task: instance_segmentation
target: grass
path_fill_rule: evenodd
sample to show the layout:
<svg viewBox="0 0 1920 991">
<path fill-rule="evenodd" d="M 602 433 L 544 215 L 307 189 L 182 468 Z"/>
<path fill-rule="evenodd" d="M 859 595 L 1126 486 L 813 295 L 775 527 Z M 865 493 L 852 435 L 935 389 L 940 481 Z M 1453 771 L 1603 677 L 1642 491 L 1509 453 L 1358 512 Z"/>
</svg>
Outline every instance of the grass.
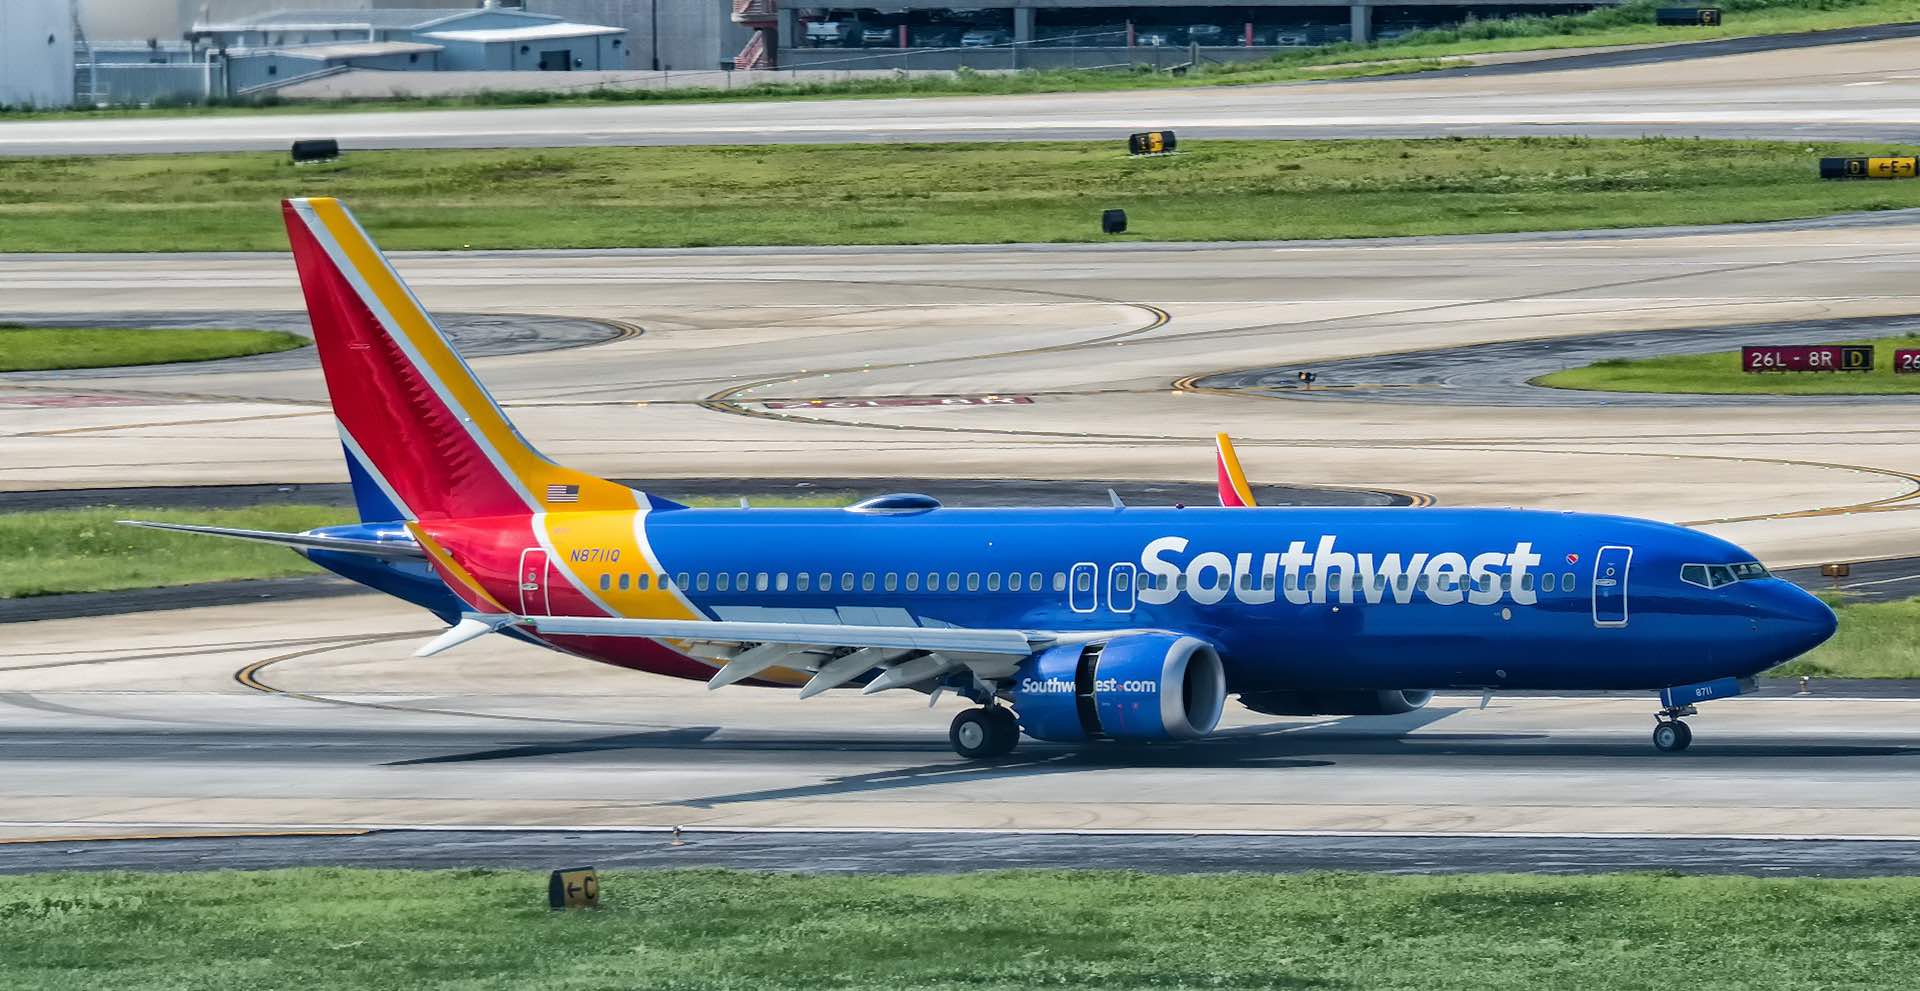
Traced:
<svg viewBox="0 0 1920 991">
<path fill-rule="evenodd" d="M 320 571 L 290 549 L 246 541 L 155 531 L 116 525 L 117 519 L 143 519 L 291 532 L 351 521 L 351 509 L 303 504 L 241 509 L 195 510 L 113 507 L 0 514 L 0 598 L 155 587 L 232 579 L 281 577 Z"/>
<path fill-rule="evenodd" d="M 301 336 L 277 331 L 243 330 L 88 328 L 42 328 L 0 323 L 0 372 L 128 366 L 201 361 L 283 351 L 309 345 L 311 341 Z"/>
<path fill-rule="evenodd" d="M 950 876 L 799 876 L 720 871 L 608 872 L 598 912 L 550 913 L 544 905 L 546 877 L 532 872 L 305 869 L 247 873 L 57 874 L 0 878 L 0 982 L 13 991 L 71 991 L 197 988 L 305 989 L 730 989 L 1302 988 L 1432 991 L 1666 991 L 1678 982 L 1699 991 L 1765 988 L 1905 989 L 1920 945 L 1920 878 L 1827 880 L 1633 875 L 1574 877 L 1513 876 L 1208 875 L 1159 877 L 1120 872 L 1005 872 Z"/>
<path fill-rule="evenodd" d="M 355 152 L 332 164 L 296 167 L 276 153 L 0 160 L 0 251 L 286 250 L 277 199 L 292 195 L 342 195 L 385 246 L 394 249 L 664 247 L 742 245 L 1064 242 L 1097 240 L 1100 210 L 1116 207 L 1129 211 L 1130 233 L 1105 240 L 1225 240 L 1388 236 L 1758 221 L 1920 206 L 1920 182 L 1823 182 L 1814 177 L 1818 156 L 1889 152 L 1884 145 L 1709 141 L 1685 139 L 1465 139 L 1196 142 L 1170 157 L 1132 159 L 1107 142 Z"/>
<path fill-rule="evenodd" d="M 1843 594 L 1821 594 L 1836 612 L 1839 626 L 1833 638 L 1807 654 L 1767 673 L 1771 677 L 1827 677 L 1889 679 L 1920 679 L 1920 598 L 1875 602 L 1861 602 Z"/>
<path fill-rule="evenodd" d="M 1009 74 L 962 72 L 949 76 L 906 79 L 876 78 L 842 82 L 659 90 L 599 88 L 579 91 L 492 91 L 460 96 L 331 101 L 267 97 L 200 105 L 178 100 L 154 107 L 77 111 L 40 111 L 0 108 L 0 118 L 70 117 L 105 114 L 292 113 L 327 111 L 761 100 L 828 99 L 1094 91 L 1269 83 L 1415 72 L 1461 64 L 1457 56 L 1479 53 L 1655 43 L 1780 34 L 1920 20 L 1920 0 L 1718 0 L 1726 19 L 1721 27 L 1661 28 L 1652 22 L 1662 0 L 1638 1 L 1579 14 L 1478 20 L 1365 45 L 1341 43 L 1287 52 L 1256 62 L 1207 63 L 1181 76 L 1146 69 L 1029 71 Z M 1140 50 L 1137 58 L 1184 62 L 1184 49 Z"/>
<path fill-rule="evenodd" d="M 1844 342 L 1876 346 L 1875 366 L 1871 372 L 1824 373 L 1816 372 L 1751 373 L 1742 371 L 1740 351 L 1633 359 L 1609 359 L 1587 366 L 1555 372 L 1532 380 L 1532 384 L 1556 388 L 1619 392 L 1777 395 L 1863 395 L 1920 393 L 1920 374 L 1894 372 L 1893 350 L 1897 348 L 1920 349 L 1920 336 L 1903 336 Z"/>
</svg>

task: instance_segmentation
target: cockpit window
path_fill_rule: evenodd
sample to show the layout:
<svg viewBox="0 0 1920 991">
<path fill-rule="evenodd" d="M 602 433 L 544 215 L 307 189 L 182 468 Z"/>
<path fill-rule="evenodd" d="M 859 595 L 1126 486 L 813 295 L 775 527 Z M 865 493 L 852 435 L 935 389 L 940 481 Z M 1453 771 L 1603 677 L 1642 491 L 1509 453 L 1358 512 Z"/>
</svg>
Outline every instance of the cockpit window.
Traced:
<svg viewBox="0 0 1920 991">
<path fill-rule="evenodd" d="M 1716 564 L 1686 564 L 1682 566 L 1680 576 L 1682 581 L 1703 588 L 1716 589 L 1739 581 L 1766 578 L 1771 576 L 1765 567 L 1757 562 L 1742 562 L 1730 565 Z"/>
</svg>

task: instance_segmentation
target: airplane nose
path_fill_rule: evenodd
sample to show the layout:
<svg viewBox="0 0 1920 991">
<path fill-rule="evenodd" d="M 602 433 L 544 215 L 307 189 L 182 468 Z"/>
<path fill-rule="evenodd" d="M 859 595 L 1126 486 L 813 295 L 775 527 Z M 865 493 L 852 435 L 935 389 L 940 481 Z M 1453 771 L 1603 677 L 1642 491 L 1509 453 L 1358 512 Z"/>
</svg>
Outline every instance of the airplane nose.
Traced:
<svg viewBox="0 0 1920 991">
<path fill-rule="evenodd" d="M 1837 617 L 1827 604 L 1805 590 L 1793 587 L 1786 608 L 1782 610 L 1784 617 L 1782 633 L 1787 646 L 1792 650 L 1791 656 L 1798 656 L 1827 641 L 1837 629 Z"/>
</svg>

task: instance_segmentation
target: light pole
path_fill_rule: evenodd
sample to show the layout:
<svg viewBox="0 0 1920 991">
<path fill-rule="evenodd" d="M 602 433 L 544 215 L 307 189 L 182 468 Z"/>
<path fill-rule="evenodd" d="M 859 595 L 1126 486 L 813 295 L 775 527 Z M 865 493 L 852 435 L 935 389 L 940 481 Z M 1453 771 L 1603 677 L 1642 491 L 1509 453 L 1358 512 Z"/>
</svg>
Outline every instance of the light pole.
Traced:
<svg viewBox="0 0 1920 991">
<path fill-rule="evenodd" d="M 650 16 L 649 29 L 651 53 L 651 67 L 655 72 L 660 69 L 658 41 L 658 27 L 657 23 L 658 11 L 658 0 L 650 0 Z"/>
</svg>

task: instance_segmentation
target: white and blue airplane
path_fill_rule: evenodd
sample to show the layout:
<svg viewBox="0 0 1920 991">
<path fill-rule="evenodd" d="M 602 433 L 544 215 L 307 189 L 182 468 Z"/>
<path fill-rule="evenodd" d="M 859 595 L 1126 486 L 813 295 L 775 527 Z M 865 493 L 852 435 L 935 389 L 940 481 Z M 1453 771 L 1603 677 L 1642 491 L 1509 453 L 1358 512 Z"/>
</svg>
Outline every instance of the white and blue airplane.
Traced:
<svg viewBox="0 0 1920 991">
<path fill-rule="evenodd" d="M 1440 690 L 1645 690 L 1660 696 L 1652 741 L 1661 752 L 1685 750 L 1695 703 L 1745 692 L 1755 675 L 1823 643 L 1836 629 L 1832 611 L 1728 541 L 1677 526 L 1627 517 L 1510 509 L 1378 508 L 1259 508 L 1224 434 L 1217 452 L 1222 507 L 950 509 L 921 494 L 884 495 L 841 509 L 696 509 L 552 463 L 523 439 L 348 211 L 335 200 L 314 198 L 282 205 L 362 523 L 291 534 L 165 524 L 140 524 L 287 544 L 328 569 L 431 610 L 452 627 L 420 652 L 431 655 L 493 632 L 609 664 L 705 682 L 794 687 L 802 700 L 826 690 L 953 692 L 975 702 L 950 724 L 952 747 L 969 759 L 1007 755 L 1024 734 L 1044 741 L 1149 741 L 1203 738 L 1215 730 L 1230 695 L 1257 713 L 1366 715 L 1411 712 Z"/>
</svg>

